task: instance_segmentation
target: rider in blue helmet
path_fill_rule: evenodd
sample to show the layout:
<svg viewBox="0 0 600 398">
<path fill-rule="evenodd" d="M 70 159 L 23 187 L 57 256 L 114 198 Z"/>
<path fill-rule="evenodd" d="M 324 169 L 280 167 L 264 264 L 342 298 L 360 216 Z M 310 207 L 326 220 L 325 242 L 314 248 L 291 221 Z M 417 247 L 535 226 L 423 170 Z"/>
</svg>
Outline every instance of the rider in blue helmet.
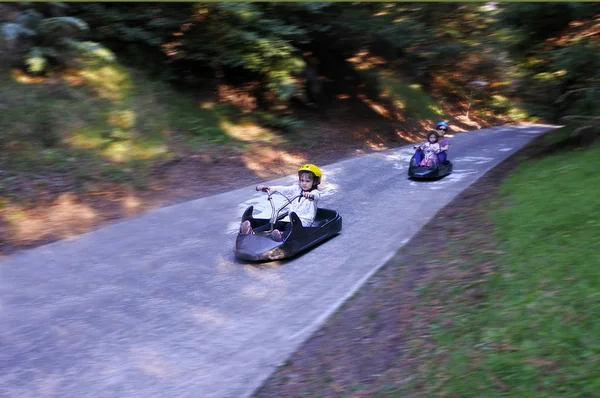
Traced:
<svg viewBox="0 0 600 398">
<path fill-rule="evenodd" d="M 444 137 L 447 132 L 449 128 L 449 124 L 445 121 L 441 121 L 436 124 L 435 128 L 439 136 L 439 142 L 441 151 L 438 155 L 438 159 L 440 163 L 445 161 L 447 158 L 447 151 L 449 148 L 449 139 Z M 419 165 L 424 155 L 422 149 L 417 149 L 411 160 L 411 166 Z"/>
<path fill-rule="evenodd" d="M 449 126 L 448 122 L 441 121 L 436 124 L 436 130 L 439 136 L 440 151 L 441 151 L 438 155 L 439 162 L 444 162 L 447 158 L 447 152 L 449 148 L 449 140 L 444 136 L 448 132 Z"/>
</svg>

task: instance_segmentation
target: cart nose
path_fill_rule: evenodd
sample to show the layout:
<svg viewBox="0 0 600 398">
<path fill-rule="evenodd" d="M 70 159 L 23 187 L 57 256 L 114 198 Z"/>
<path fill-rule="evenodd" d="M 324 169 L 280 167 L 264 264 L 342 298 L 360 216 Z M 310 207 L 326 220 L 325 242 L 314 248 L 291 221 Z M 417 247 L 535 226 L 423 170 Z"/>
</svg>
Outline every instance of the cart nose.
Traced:
<svg viewBox="0 0 600 398">
<path fill-rule="evenodd" d="M 415 176 L 419 176 L 420 177 L 425 176 L 432 173 L 435 169 L 431 169 L 427 167 L 417 167 L 412 170 L 411 174 Z"/>
<path fill-rule="evenodd" d="M 236 239 L 234 251 L 236 256 L 241 259 L 252 260 L 272 259 L 277 257 L 278 248 L 282 245 L 282 242 L 275 241 L 269 237 L 255 234 L 239 234 Z"/>
</svg>

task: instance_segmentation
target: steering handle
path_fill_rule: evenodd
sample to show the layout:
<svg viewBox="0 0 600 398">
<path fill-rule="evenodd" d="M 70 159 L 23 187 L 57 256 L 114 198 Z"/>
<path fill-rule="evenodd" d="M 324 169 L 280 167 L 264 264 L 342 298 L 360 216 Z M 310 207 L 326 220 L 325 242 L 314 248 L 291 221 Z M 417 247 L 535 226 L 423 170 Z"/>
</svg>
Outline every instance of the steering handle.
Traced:
<svg viewBox="0 0 600 398">
<path fill-rule="evenodd" d="M 281 193 L 276 191 L 271 193 L 266 187 L 260 190 L 269 194 L 268 195 L 267 200 L 270 202 L 272 211 L 271 218 L 270 217 L 271 232 L 274 228 L 274 225 L 277 219 L 279 214 L 283 209 L 289 205 L 291 205 L 293 201 L 297 198 L 300 200 L 303 196 L 303 192 L 295 196 L 291 199 Z M 275 208 L 275 205 L 272 197 L 274 193 L 278 193 L 286 199 L 287 203 L 282 206 L 278 209 Z M 312 196 L 309 200 L 313 201 L 314 199 Z"/>
<path fill-rule="evenodd" d="M 291 199 L 288 198 L 284 195 L 280 193 L 281 195 L 285 197 L 288 201 L 290 203 L 295 199 L 303 197 L 303 193 L 301 193 L 295 196 Z M 273 193 L 278 193 L 280 192 L 276 192 L 270 193 L 269 192 L 269 190 L 266 186 L 265 188 L 262 188 L 261 191 L 269 194 L 269 199 L 270 199 Z M 315 199 L 312 197 L 307 199 L 312 201 Z"/>
<path fill-rule="evenodd" d="M 304 197 L 303 192 L 293 197 L 290 202 L 295 200 L 296 199 L 302 199 L 300 198 Z M 311 198 L 307 198 L 308 200 L 313 201 L 314 199 L 314 197 L 309 197 Z"/>
</svg>

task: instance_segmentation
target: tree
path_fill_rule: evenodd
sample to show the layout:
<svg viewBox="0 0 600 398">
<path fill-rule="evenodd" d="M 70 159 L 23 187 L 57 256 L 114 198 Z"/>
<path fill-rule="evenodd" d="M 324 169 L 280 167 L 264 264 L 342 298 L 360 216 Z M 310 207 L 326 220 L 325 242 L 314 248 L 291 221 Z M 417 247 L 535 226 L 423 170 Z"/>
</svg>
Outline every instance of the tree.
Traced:
<svg viewBox="0 0 600 398">
<path fill-rule="evenodd" d="M 77 54 L 85 53 L 111 60 L 113 55 L 101 45 L 94 42 L 79 40 L 81 33 L 89 31 L 88 25 L 81 19 L 69 16 L 57 16 L 61 12 L 69 7 L 64 3 L 34 4 L 24 3 L 20 5 L 21 9 L 17 12 L 15 21 L 3 23 L 1 29 L 4 39 L 10 43 L 10 48 L 18 54 L 19 62 L 31 73 L 40 74 L 52 67 L 58 67 L 70 65 Z"/>
</svg>

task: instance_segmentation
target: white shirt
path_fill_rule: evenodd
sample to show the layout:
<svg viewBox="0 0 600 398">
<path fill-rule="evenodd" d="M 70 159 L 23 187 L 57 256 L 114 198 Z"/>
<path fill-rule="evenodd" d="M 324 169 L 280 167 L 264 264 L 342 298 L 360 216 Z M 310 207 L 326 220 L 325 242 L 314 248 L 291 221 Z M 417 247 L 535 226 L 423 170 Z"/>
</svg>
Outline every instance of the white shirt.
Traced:
<svg viewBox="0 0 600 398">
<path fill-rule="evenodd" d="M 423 147 L 424 154 L 426 160 L 434 157 L 435 153 L 440 151 L 440 147 L 439 143 L 433 143 L 427 142 Z"/>
<path fill-rule="evenodd" d="M 313 199 L 307 199 L 304 197 L 294 199 L 289 207 L 289 211 L 297 214 L 304 227 L 310 227 L 312 224 L 315 218 L 317 210 L 317 203 L 320 197 L 320 192 L 315 189 L 309 192 L 313 195 Z M 291 186 L 270 186 L 271 190 L 279 192 L 287 197 L 291 199 L 295 196 L 299 195 L 302 191 L 298 183 Z"/>
</svg>

